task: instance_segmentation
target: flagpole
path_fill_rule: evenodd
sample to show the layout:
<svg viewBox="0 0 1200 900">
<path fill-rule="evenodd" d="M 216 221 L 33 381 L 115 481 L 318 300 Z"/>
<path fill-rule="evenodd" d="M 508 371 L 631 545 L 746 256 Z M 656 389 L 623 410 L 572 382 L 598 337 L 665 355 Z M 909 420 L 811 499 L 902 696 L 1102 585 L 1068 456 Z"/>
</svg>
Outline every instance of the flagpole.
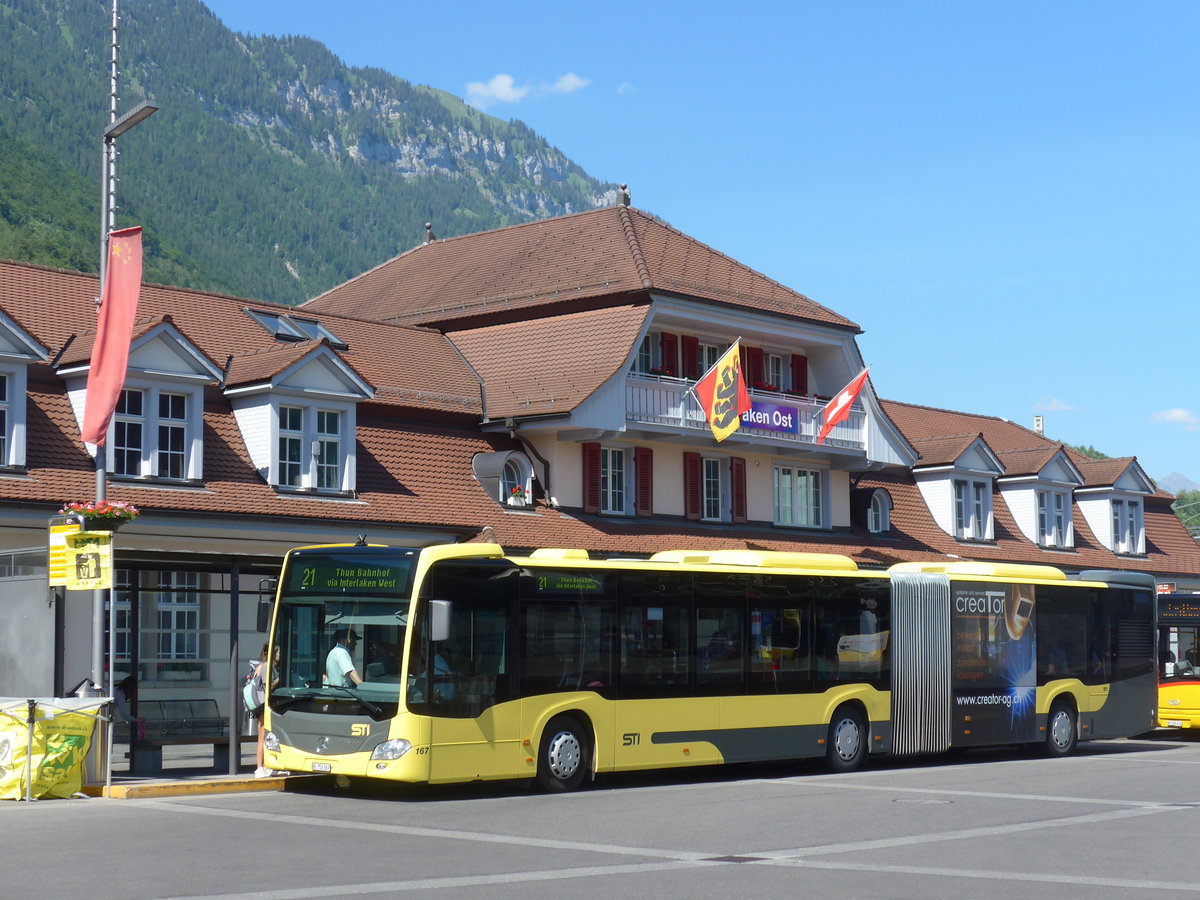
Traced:
<svg viewBox="0 0 1200 900">
<path fill-rule="evenodd" d="M 118 35 L 119 19 L 118 0 L 112 0 L 111 12 L 110 68 L 109 79 L 109 124 L 103 136 L 101 219 L 98 304 L 105 295 L 110 234 L 115 229 L 116 209 L 116 164 L 117 158 L 116 139 L 156 112 L 158 108 L 146 102 L 140 103 L 124 115 L 118 115 L 119 68 L 118 63 L 119 44 Z M 91 679 L 96 686 L 107 689 L 108 696 L 112 696 L 114 684 L 113 653 L 115 646 L 115 607 L 106 603 L 110 589 L 95 589 L 93 593 L 93 621 Z M 95 469 L 95 501 L 106 500 L 107 462 L 106 441 L 96 444 Z M 109 606 L 109 664 L 107 681 L 105 680 L 104 653 L 105 605 Z"/>
</svg>

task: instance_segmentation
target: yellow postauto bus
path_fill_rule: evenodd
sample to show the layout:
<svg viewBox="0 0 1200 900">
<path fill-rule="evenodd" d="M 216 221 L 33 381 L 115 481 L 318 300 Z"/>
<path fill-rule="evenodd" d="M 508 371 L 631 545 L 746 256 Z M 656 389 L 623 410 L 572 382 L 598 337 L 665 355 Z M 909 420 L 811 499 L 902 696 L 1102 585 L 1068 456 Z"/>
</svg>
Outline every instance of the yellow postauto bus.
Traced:
<svg viewBox="0 0 1200 900">
<path fill-rule="evenodd" d="M 296 548 L 285 559 L 273 608 L 259 618 L 281 656 L 281 669 L 266 712 L 268 767 L 415 783 L 531 778 L 550 791 L 571 790 L 599 773 L 823 756 L 833 771 L 853 771 L 871 754 L 916 755 L 984 745 L 1039 744 L 1051 755 L 1067 755 L 1079 739 L 1130 736 L 1154 728 L 1156 705 L 1154 586 L 1149 575 L 1091 571 L 1071 580 L 1055 568 L 961 562 L 898 565 L 887 571 L 866 571 L 844 556 L 746 551 L 665 552 L 644 560 L 591 560 L 585 551 L 548 549 L 511 557 L 495 544 L 459 544 L 407 549 L 362 544 Z"/>
<path fill-rule="evenodd" d="M 1200 728 L 1200 594 L 1170 593 L 1158 595 L 1159 658 L 1159 680 L 1158 723 L 1160 727 L 1177 728 Z"/>
</svg>

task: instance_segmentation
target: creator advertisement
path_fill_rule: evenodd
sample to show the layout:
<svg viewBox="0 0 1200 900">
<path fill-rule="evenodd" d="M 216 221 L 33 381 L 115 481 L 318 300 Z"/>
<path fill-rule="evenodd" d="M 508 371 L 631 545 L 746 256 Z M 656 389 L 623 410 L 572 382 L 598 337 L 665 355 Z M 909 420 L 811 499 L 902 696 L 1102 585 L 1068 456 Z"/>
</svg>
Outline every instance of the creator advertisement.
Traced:
<svg viewBox="0 0 1200 900">
<path fill-rule="evenodd" d="M 1013 742 L 1032 742 L 1036 740 L 1035 703 L 1036 690 L 1035 593 L 1031 585 L 970 584 L 955 586 L 952 593 L 953 649 L 953 701 L 955 728 L 953 743 L 958 747 Z"/>
</svg>

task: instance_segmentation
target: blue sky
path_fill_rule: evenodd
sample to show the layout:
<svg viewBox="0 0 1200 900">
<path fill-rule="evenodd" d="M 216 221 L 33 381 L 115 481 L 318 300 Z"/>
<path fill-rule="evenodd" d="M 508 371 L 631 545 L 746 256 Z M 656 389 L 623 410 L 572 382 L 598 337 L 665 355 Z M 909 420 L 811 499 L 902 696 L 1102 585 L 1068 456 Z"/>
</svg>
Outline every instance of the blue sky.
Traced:
<svg viewBox="0 0 1200 900">
<path fill-rule="evenodd" d="M 1050 438 L 1137 459 L 1154 479 L 1178 472 L 1200 483 L 1200 399 L 1185 349 L 1197 343 L 1200 128 L 1200 3 L 1026 0 L 678 2 L 397 4 L 394 0 L 205 0 L 230 29 L 253 34 L 302 34 L 318 39 L 351 66 L 371 66 L 457 94 L 500 118 L 520 118 L 596 178 L 629 184 L 634 205 L 861 324 L 859 344 L 880 397 L 1001 417 L 1029 426 L 1041 414 Z"/>
</svg>

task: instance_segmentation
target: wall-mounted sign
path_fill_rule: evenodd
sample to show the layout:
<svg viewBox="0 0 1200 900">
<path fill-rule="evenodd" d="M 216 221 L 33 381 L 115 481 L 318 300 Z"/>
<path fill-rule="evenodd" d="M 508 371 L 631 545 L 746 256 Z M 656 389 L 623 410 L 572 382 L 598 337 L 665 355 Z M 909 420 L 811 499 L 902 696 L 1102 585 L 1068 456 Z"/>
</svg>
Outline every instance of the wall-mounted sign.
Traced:
<svg viewBox="0 0 1200 900">
<path fill-rule="evenodd" d="M 75 516 L 55 516 L 50 518 L 48 529 L 48 565 L 50 586 L 63 586 L 67 584 L 69 566 L 74 563 L 67 545 L 67 537 L 82 530 L 81 524 Z"/>
<path fill-rule="evenodd" d="M 752 405 L 752 409 L 742 414 L 742 426 L 750 428 L 781 433 L 797 434 L 799 430 L 798 413 L 796 409 L 791 407 L 754 401 Z"/>
<path fill-rule="evenodd" d="M 68 555 L 67 576 L 65 584 L 69 590 L 94 590 L 111 588 L 113 584 L 112 571 L 112 535 L 104 532 L 79 532 L 66 536 Z"/>
</svg>

